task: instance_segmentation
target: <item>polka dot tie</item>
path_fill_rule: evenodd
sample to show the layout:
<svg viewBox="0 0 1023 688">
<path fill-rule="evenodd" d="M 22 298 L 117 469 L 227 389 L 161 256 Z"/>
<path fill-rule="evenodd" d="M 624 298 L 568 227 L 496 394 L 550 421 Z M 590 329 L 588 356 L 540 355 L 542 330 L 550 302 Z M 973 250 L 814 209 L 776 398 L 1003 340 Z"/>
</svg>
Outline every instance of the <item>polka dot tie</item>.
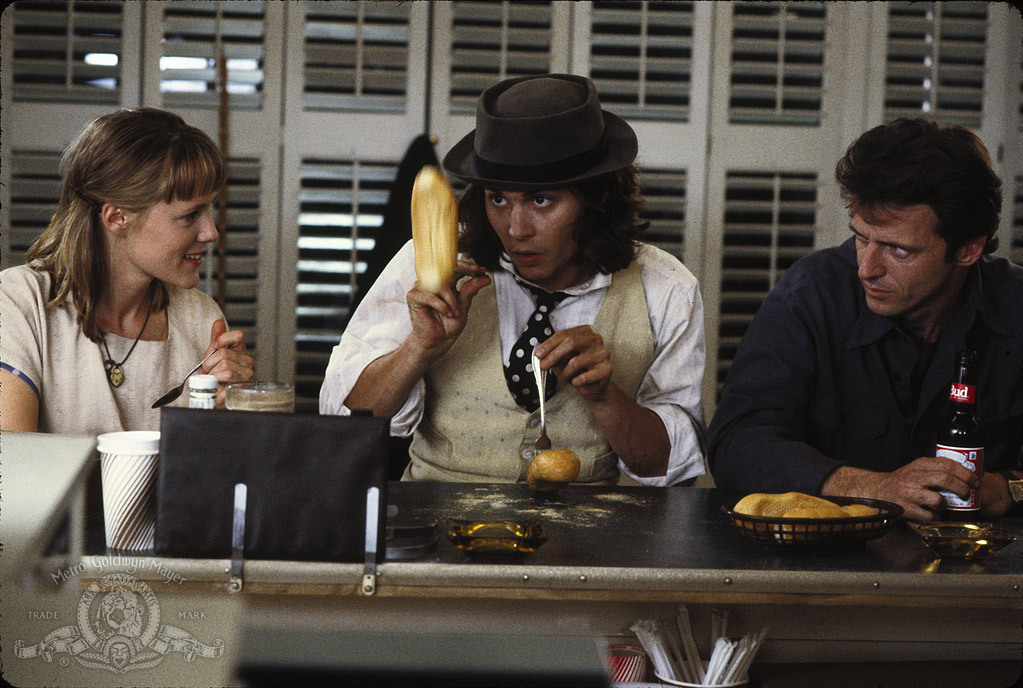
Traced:
<svg viewBox="0 0 1023 688">
<path fill-rule="evenodd" d="M 547 292 L 531 286 L 523 284 L 532 294 L 536 303 L 536 309 L 530 317 L 523 333 L 512 348 L 509 364 L 505 368 L 506 381 L 517 405 L 531 412 L 539 409 L 539 394 L 532 368 L 531 356 L 535 346 L 549 338 L 554 332 L 548 315 L 568 294 L 561 292 Z M 545 400 L 549 400 L 556 392 L 557 380 L 553 375 L 548 375 L 545 387 Z"/>
</svg>

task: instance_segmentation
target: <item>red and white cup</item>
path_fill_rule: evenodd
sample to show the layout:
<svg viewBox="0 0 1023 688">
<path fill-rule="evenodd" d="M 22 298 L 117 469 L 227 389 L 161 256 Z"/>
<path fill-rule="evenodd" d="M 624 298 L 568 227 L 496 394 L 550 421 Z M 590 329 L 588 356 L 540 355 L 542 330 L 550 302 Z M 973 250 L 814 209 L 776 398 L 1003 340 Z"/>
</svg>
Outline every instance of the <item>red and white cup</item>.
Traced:
<svg viewBox="0 0 1023 688">
<path fill-rule="evenodd" d="M 620 683 L 633 682 L 642 682 L 646 680 L 647 672 L 647 656 L 645 652 L 640 646 L 623 643 L 608 645 L 606 658 L 610 675 L 612 682 Z"/>
</svg>

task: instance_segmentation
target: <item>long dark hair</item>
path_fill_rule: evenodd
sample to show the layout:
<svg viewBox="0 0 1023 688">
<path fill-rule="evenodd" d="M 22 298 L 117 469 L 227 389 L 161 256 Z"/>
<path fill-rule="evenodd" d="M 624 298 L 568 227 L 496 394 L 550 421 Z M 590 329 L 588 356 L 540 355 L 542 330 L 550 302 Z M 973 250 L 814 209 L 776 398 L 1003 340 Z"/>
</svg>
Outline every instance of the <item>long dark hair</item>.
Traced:
<svg viewBox="0 0 1023 688">
<path fill-rule="evenodd" d="M 635 259 L 637 241 L 642 237 L 649 223 L 640 221 L 639 216 L 643 209 L 643 202 L 635 166 L 631 165 L 622 169 L 564 186 L 581 201 L 584 212 L 574 232 L 574 238 L 579 247 L 579 260 L 598 272 L 611 273 L 626 267 Z M 492 270 L 497 267 L 499 258 L 504 249 L 486 214 L 485 203 L 485 187 L 468 185 L 459 202 L 459 217 L 463 230 L 460 239 L 460 250 L 468 255 L 478 264 Z"/>
<path fill-rule="evenodd" d="M 892 205 L 899 206 L 923 204 L 931 207 L 937 217 L 937 232 L 947 243 L 946 260 L 951 260 L 960 247 L 981 236 L 987 237 L 984 253 L 994 252 L 998 245 L 997 231 L 1002 199 L 1002 182 L 992 168 L 988 152 L 981 140 L 970 130 L 959 126 L 946 126 L 921 118 L 901 118 L 868 130 L 851 145 L 836 167 L 836 177 L 847 205 L 870 221 L 872 214 Z"/>
</svg>

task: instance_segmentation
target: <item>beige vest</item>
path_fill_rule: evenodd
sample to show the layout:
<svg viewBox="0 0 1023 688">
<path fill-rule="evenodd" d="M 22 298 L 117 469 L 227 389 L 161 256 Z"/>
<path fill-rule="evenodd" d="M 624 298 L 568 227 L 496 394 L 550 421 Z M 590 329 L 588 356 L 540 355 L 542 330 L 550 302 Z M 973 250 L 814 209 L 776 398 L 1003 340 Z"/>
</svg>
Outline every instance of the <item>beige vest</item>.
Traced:
<svg viewBox="0 0 1023 688">
<path fill-rule="evenodd" d="M 495 290 L 492 284 L 475 295 L 465 329 L 450 350 L 427 370 L 424 416 L 417 429 L 410 450 L 410 463 L 402 479 L 466 482 L 514 482 L 523 480 L 533 454 L 533 445 L 539 431 L 539 411 L 530 413 L 515 404 L 504 376 Z M 592 328 L 601 335 L 610 353 L 613 370 L 612 382 L 633 398 L 653 359 L 653 337 L 638 264 L 634 261 L 631 266 L 612 275 L 612 279 Z M 554 448 L 571 448 L 582 460 L 578 483 L 612 483 L 619 479 L 618 458 L 603 437 L 584 399 L 569 384 L 559 384 L 556 394 L 546 405 L 548 434 Z"/>
</svg>

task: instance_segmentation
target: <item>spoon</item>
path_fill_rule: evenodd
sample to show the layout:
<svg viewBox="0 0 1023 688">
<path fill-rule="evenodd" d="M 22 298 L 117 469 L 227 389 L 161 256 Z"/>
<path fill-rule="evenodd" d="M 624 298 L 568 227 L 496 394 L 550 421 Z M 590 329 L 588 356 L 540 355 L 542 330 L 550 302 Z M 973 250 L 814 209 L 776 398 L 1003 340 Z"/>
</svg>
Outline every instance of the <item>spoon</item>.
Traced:
<svg viewBox="0 0 1023 688">
<path fill-rule="evenodd" d="M 551 442 L 546 431 L 545 408 L 545 387 L 547 371 L 540 368 L 539 361 L 534 351 L 531 358 L 532 368 L 539 393 L 540 427 L 540 434 L 535 442 L 534 447 L 537 452 L 551 448 Z"/>
<path fill-rule="evenodd" d="M 153 404 L 151 408 L 156 409 L 172 402 L 180 396 L 189 377 L 198 370 L 209 357 L 219 349 L 215 348 L 200 361 L 185 377 L 181 384 L 170 390 Z"/>
</svg>

